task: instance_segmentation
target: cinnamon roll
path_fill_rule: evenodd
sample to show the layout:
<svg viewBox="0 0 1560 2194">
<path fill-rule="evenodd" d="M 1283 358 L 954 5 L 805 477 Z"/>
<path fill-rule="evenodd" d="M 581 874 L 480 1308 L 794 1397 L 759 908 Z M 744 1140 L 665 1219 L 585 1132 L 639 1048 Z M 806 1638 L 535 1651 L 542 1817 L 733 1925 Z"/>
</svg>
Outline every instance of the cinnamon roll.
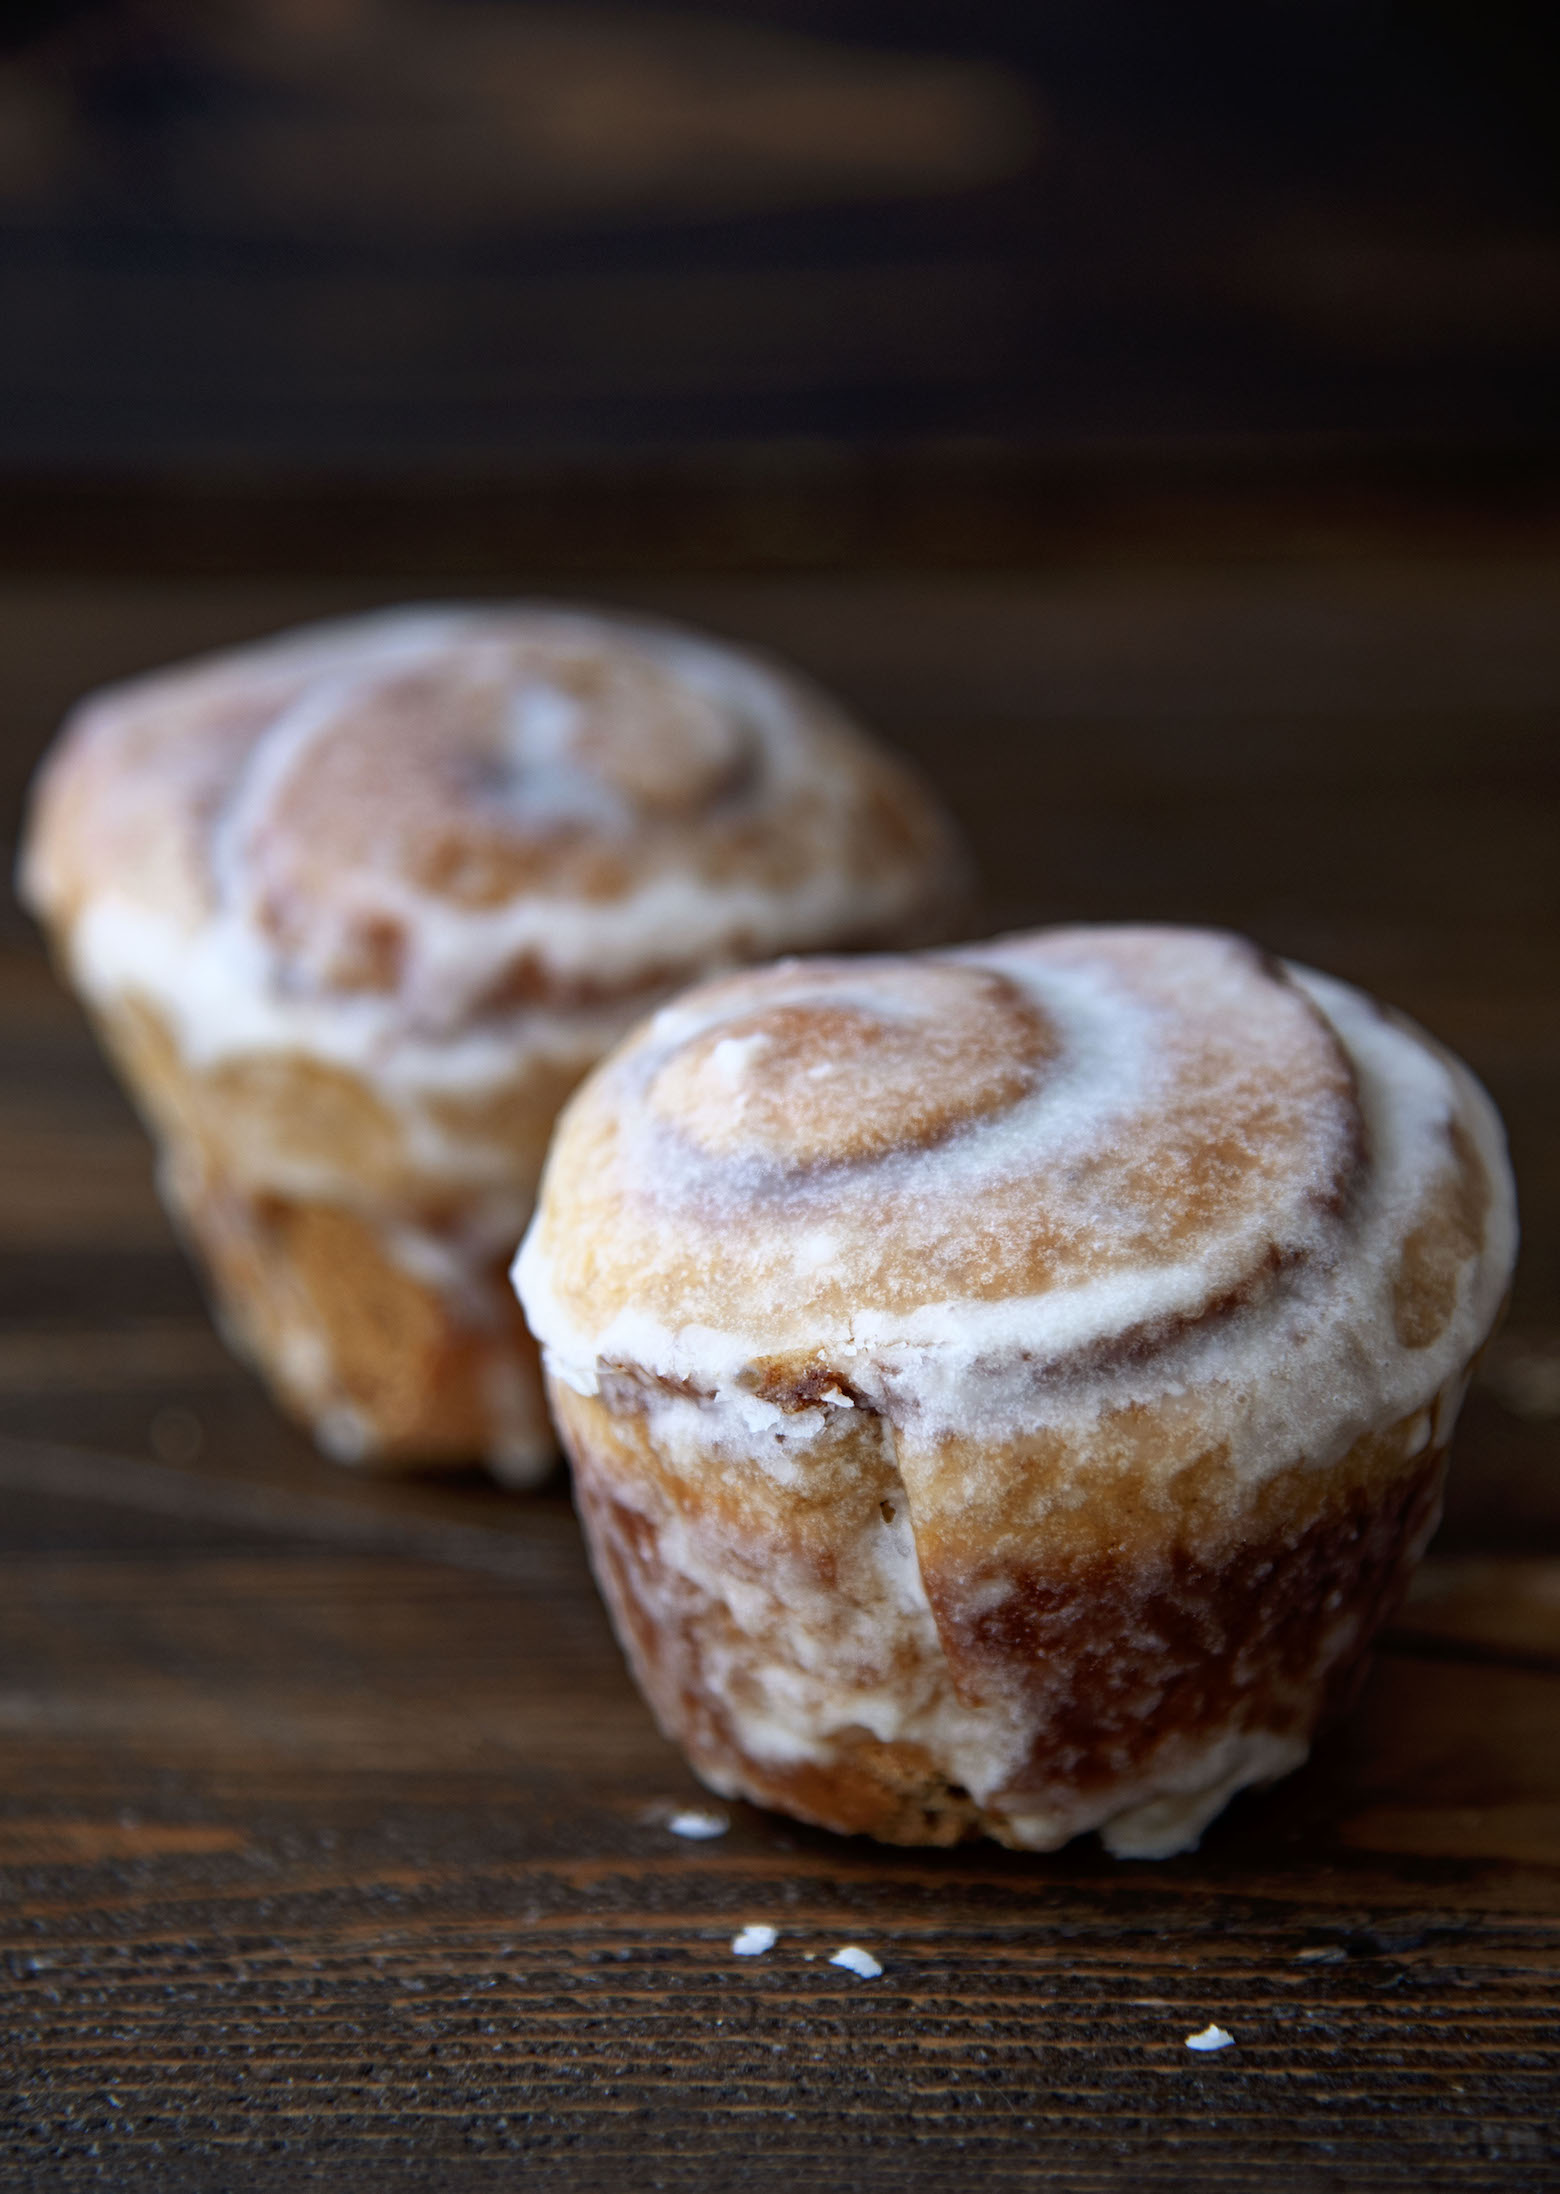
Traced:
<svg viewBox="0 0 1560 2194">
<path fill-rule="evenodd" d="M 411 610 L 307 629 L 110 690 L 86 701 L 67 728 L 36 789 L 21 879 L 162 1143 L 165 1195 L 206 1265 L 225 1326 L 335 1455 L 397 1465 L 487 1458 L 502 1475 L 529 1481 L 553 1455 L 536 1358 L 507 1281 L 557 1107 L 582 1074 L 653 1002 L 698 974 L 789 949 L 939 934 L 961 866 L 950 829 L 919 785 L 811 687 L 726 646 L 662 626 L 521 605 Z"/>
<path fill-rule="evenodd" d="M 941 1844 L 978 1831 L 1041 1851 L 1091 1828 L 1124 1857 L 1187 1849 L 1235 1791 L 1300 1763 L 1323 1716 L 1344 1701 L 1438 1517 L 1448 1440 L 1471 1365 L 1500 1310 L 1515 1251 L 1514 1197 L 1497 1114 L 1469 1072 L 1416 1029 L 1351 989 L 1217 933 L 1077 927 L 928 956 L 801 960 L 704 984 L 664 1007 L 593 1073 L 565 1110 L 515 1277 L 543 1355 L 598 1574 L 629 1657 L 660 1718 L 710 1785 L 838 1830 Z"/>
</svg>

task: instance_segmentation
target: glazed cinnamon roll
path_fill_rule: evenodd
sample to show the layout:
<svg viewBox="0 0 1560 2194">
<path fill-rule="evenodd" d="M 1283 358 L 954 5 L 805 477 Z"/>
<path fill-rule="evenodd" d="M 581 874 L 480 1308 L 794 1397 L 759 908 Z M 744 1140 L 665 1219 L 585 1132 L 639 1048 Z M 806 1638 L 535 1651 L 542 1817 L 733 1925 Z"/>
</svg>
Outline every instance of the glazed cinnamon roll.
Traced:
<svg viewBox="0 0 1560 2194">
<path fill-rule="evenodd" d="M 207 1267 L 224 1324 L 332 1453 L 398 1465 L 485 1458 L 511 1479 L 532 1479 L 553 1454 L 535 1354 L 506 1280 L 559 1103 L 591 1063 L 661 996 L 703 971 L 801 947 L 940 932 L 961 866 L 950 829 L 919 785 L 810 686 L 729 648 L 665 627 L 525 606 L 405 611 L 305 630 L 113 689 L 83 704 L 46 767 L 36 794 L 21 879 L 163 1144 L 165 1194 Z"/>
<path fill-rule="evenodd" d="M 839 1830 L 938 1844 L 978 1831 L 1037 1850 L 1095 1828 L 1119 1856 L 1161 1856 L 1189 1847 L 1236 1789 L 1290 1771 L 1349 1688 L 1436 1523 L 1452 1419 L 1506 1291 L 1516 1241 L 1513 1194 L 1498 1117 L 1473 1077 L 1417 1030 L 1339 982 L 1273 962 L 1233 937 L 1188 931 L 1102 928 L 1045 932 L 933 956 L 804 960 L 705 984 L 663 1008 L 593 1073 L 563 1114 L 516 1280 L 544 1358 L 600 1580 L 630 1659 L 660 1718 L 710 1785 Z"/>
</svg>

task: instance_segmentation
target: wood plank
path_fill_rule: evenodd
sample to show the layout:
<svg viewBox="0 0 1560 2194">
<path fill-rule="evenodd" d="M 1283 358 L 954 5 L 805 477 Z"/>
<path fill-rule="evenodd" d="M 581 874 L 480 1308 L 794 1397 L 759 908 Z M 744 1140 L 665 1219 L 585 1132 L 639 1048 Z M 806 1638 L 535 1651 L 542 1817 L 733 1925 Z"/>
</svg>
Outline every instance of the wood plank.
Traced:
<svg viewBox="0 0 1560 2194">
<path fill-rule="evenodd" d="M 217 1346 L 155 1200 L 143 1134 L 14 915 L 0 938 L 0 2051 L 0 2177 L 52 2189 L 465 2188 L 518 2177 L 541 2190 L 901 2188 L 1206 2189 L 1550 2189 L 1560 2172 L 1554 1999 L 1560 1932 L 1560 1397 L 1545 1367 L 1560 1361 L 1560 929 L 1552 881 L 1560 640 L 1552 564 L 1470 556 L 1177 566 L 1150 555 L 1012 573 L 645 579 L 621 595 L 794 654 L 915 752 L 964 812 L 992 881 L 993 919 L 1131 911 L 1227 920 L 1382 988 L 1467 1052 L 1508 1113 L 1529 1226 L 1510 1330 L 1467 1406 L 1445 1528 L 1353 1714 L 1296 1778 L 1239 1801 L 1193 1856 L 1119 1865 L 1087 1843 L 1053 1856 L 884 1851 L 732 1805 L 725 1835 L 696 1845 L 670 1832 L 672 1810 L 705 1799 L 634 1693 L 594 1593 L 564 1487 L 521 1501 L 474 1477 L 386 1483 L 325 1467 Z M 77 682 L 369 597 L 369 586 L 259 577 L 219 583 L 79 580 L 0 586 L 0 771 L 12 809 L 31 758 Z M 842 1942 L 871 1947 L 885 1972 L 865 1981 L 828 1963 Z M 737 1959 L 732 1937 L 758 1919 L 782 1931 L 769 1955 Z M 1236 2041 L 1206 2057 L 1184 2043 L 1212 2020 Z"/>
<path fill-rule="evenodd" d="M 1126 1869 L 1083 1849 L 1041 1861 L 993 1852 L 892 1853 L 816 1835 L 738 1806 L 719 1845 L 681 1846 L 663 1822 L 695 1789 L 630 1690 L 566 1541 L 548 1590 L 375 1555 L 284 1553 L 13 1561 L 0 1569 L 9 1803 L 0 1826 L 0 1945 L 11 1966 L 17 2155 L 33 2140 L 65 2185 L 89 2183 L 106 2141 L 118 2182 L 185 2186 L 263 2183 L 270 2143 L 352 2185 L 398 2161 L 447 2185 L 485 2152 L 521 2157 L 538 2185 L 786 2185 L 807 2168 L 834 2182 L 889 2186 L 913 2153 L 918 2186 L 948 2186 L 975 2165 L 1003 2184 L 1103 2184 L 1124 2154 L 1171 2163 L 1156 2183 L 1244 2187 L 1277 2168 L 1302 2185 L 1476 2185 L 1498 2159 L 1504 2185 L 1543 2186 L 1556 2063 L 1551 1998 L 1560 1951 L 1560 1761 L 1552 1744 L 1560 1674 L 1386 1653 L 1361 1717 L 1294 1783 L 1242 1804 L 1195 1858 Z M 826 1962 L 843 1940 L 865 1942 L 886 1966 L 881 1982 L 857 1982 Z M 751 1965 L 730 1955 L 732 1934 L 754 1918 L 782 1928 L 777 1950 Z M 1484 1568 L 1485 1642 L 1502 1638 L 1508 1574 Z M 1210 2019 L 1237 2035 L 1234 2050 L 1204 2064 L 1183 2046 Z M 1560 1591 L 1560 1569 L 1527 1567 L 1528 1590 Z M 1465 1630 L 1473 1620 L 1470 1576 L 1457 1575 Z"/>
</svg>

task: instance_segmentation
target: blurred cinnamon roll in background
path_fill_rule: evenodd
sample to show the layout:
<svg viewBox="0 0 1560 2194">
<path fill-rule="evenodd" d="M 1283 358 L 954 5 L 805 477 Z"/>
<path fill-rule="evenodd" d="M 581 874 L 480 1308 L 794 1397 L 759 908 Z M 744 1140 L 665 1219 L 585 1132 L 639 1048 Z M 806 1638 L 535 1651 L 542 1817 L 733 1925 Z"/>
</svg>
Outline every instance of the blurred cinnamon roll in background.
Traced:
<svg viewBox="0 0 1560 2194">
<path fill-rule="evenodd" d="M 396 1466 L 486 1459 L 503 1476 L 530 1482 L 553 1454 L 534 1351 L 504 1274 L 527 1218 L 556 1108 L 587 1068 L 655 1001 L 699 973 L 782 951 L 943 935 L 962 869 L 952 831 L 921 787 L 810 686 L 733 650 L 670 628 L 536 606 L 410 609 L 302 631 L 110 689 L 81 705 L 36 788 L 21 881 L 162 1143 L 164 1193 L 209 1273 L 225 1328 L 334 1455 Z"/>
<path fill-rule="evenodd" d="M 1514 1196 L 1498 1116 L 1468 1072 L 1421 1033 L 1350 988 L 1210 932 L 1109 928 L 1048 931 L 933 956 L 800 961 L 708 983 L 663 1008 L 591 1076 L 564 1112 L 516 1279 L 544 1357 L 598 1571 L 629 1656 L 662 1721 L 711 1785 L 843 1831 L 940 1844 L 977 1831 L 1042 1850 L 1092 1828 L 1121 1856 L 1162 1856 L 1190 1846 L 1235 1791 L 1300 1763 L 1323 1714 L 1342 1703 L 1437 1520 L 1449 1435 L 1473 1361 L 1499 1315 L 1515 1252 Z"/>
</svg>

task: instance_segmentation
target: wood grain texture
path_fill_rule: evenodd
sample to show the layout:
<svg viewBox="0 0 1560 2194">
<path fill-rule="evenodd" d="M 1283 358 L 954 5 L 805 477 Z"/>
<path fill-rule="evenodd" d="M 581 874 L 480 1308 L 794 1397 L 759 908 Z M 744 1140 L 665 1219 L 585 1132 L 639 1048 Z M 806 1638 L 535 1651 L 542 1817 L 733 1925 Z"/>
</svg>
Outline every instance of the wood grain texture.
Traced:
<svg viewBox="0 0 1560 2194">
<path fill-rule="evenodd" d="M 878 1851 L 735 1806 L 719 1839 L 683 1841 L 667 1816 L 704 1799 L 633 1693 L 599 1607 L 562 1483 L 527 1501 L 475 1481 L 380 1485 L 319 1463 L 218 1346 L 156 1204 L 142 1135 L 14 916 L 0 947 L 0 2183 L 43 2189 L 594 2188 L 1168 2190 L 1550 2189 L 1560 2176 L 1555 1986 L 1560 1955 L 1560 1440 L 1544 1374 L 1560 1336 L 1560 976 L 1553 864 L 1560 650 L 1556 567 L 1538 555 L 1295 556 L 1182 564 L 1138 555 L 987 574 L 629 577 L 611 591 L 775 647 L 835 683 L 926 765 L 964 814 L 987 867 L 994 920 L 1123 913 L 1228 921 L 1389 993 L 1471 1057 L 1509 1116 L 1528 1226 L 1510 1330 L 1468 1406 L 1447 1524 L 1353 1717 L 1289 1783 L 1239 1801 L 1195 1856 L 1119 1865 L 1084 1843 L 1055 1856 Z M 7 802 L 76 685 L 378 591 L 286 578 L 141 582 L 98 576 L 0 588 L 0 698 Z M 736 1958 L 736 1931 L 761 1920 L 781 1931 L 769 1954 Z M 850 1941 L 882 1960 L 872 1981 L 827 1962 Z M 1214 2056 L 1184 2046 L 1210 2020 L 1236 2037 Z"/>
<path fill-rule="evenodd" d="M 905 445 L 929 438 L 1299 434 L 1468 436 L 1486 425 L 1549 441 L 1559 321 L 1549 185 L 1553 117 L 1535 29 L 1511 10 L 1437 9 L 1404 22 L 1380 11 L 1183 10 L 1163 19 L 1126 0 L 1032 10 L 992 0 L 909 11 L 886 0 L 708 0 L 685 10 L 634 0 L 599 9 L 440 7 L 404 0 L 216 9 L 26 0 L 4 13 L 5 154 L 0 174 L 0 461 L 11 465 L 500 470 L 557 451 L 710 450 L 745 438 Z"/>
</svg>

